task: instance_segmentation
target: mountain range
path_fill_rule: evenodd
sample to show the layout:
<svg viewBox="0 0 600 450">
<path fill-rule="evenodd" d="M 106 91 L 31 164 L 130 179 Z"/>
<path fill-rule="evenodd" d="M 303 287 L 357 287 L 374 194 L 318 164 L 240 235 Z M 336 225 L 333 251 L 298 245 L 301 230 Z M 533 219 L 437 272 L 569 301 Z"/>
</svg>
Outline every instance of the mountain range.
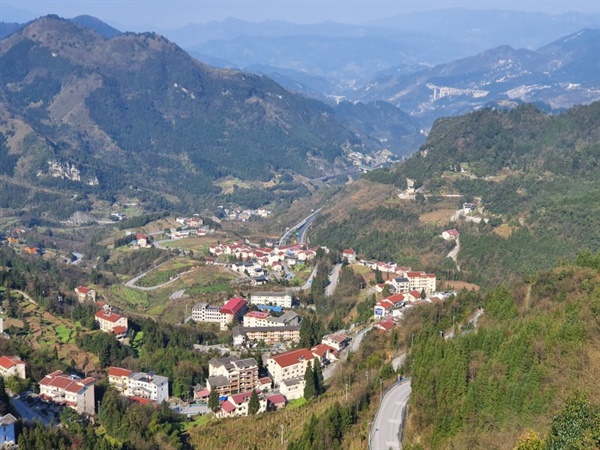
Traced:
<svg viewBox="0 0 600 450">
<path fill-rule="evenodd" d="M 428 123 L 441 116 L 462 114 L 482 106 L 493 104 L 513 107 L 522 102 L 545 104 L 548 109 L 559 110 L 578 104 L 591 102 L 600 98 L 600 29 L 585 29 L 555 41 L 536 50 L 517 49 L 504 45 L 473 56 L 411 73 L 407 73 L 403 67 L 383 73 L 357 92 L 357 98 L 366 101 L 377 99 L 384 99 L 415 115 L 428 118 Z"/>
<path fill-rule="evenodd" d="M 0 153 L 4 155 L 3 173 L 25 182 L 64 188 L 78 183 L 91 193 L 98 191 L 113 194 L 132 188 L 151 192 L 157 204 L 196 202 L 208 194 L 219 194 L 220 188 L 213 183 L 219 178 L 232 177 L 265 184 L 285 172 L 311 178 L 342 172 L 351 168 L 348 152 L 367 152 L 386 148 L 378 137 L 365 136 L 364 128 L 346 126 L 331 106 L 288 91 L 268 78 L 232 70 L 216 69 L 202 64 L 163 37 L 152 33 L 119 33 L 87 19 L 85 26 L 52 15 L 31 22 L 0 42 L 0 75 L 4 82 L 0 90 L 2 147 Z M 408 117 L 390 105 L 398 120 L 410 122 Z M 90 23 L 103 34 L 90 29 Z"/>
</svg>

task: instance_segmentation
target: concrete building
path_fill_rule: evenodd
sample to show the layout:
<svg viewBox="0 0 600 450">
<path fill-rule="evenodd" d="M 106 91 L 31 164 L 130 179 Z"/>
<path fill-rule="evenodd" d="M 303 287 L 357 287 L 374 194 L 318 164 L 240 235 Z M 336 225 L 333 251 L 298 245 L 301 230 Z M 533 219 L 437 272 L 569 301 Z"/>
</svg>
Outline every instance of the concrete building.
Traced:
<svg viewBox="0 0 600 450">
<path fill-rule="evenodd" d="M 260 311 L 252 311 L 244 316 L 243 325 L 245 327 L 271 327 L 294 326 L 300 325 L 301 317 L 293 311 L 289 311 L 278 317 L 273 316 L 269 313 Z"/>
<path fill-rule="evenodd" d="M 333 334 L 324 336 L 322 340 L 322 344 L 326 344 L 334 349 L 338 352 L 346 347 L 350 343 L 351 338 L 341 333 L 336 333 L 338 334 Z"/>
<path fill-rule="evenodd" d="M 111 310 L 110 307 L 106 307 L 95 313 L 95 321 L 99 323 L 100 330 L 110 333 L 114 333 L 118 338 L 126 336 L 128 329 L 128 321 L 127 317 L 119 315 Z"/>
<path fill-rule="evenodd" d="M 0 374 L 3 378 L 7 378 L 12 376 L 16 376 L 22 379 L 26 379 L 26 371 L 25 362 L 21 360 L 21 358 L 17 356 L 2 356 L 0 359 Z"/>
<path fill-rule="evenodd" d="M 168 394 L 169 378 L 152 373 L 136 372 L 130 370 L 117 367 L 110 367 L 108 371 L 109 385 L 114 386 L 122 395 L 136 399 L 146 399 L 159 404 L 168 400 L 169 392 Z"/>
<path fill-rule="evenodd" d="M 81 286 L 76 287 L 74 290 L 77 295 L 78 301 L 83 303 L 84 302 L 88 300 L 96 302 L 96 298 L 97 294 L 96 290 L 87 287 Z"/>
<path fill-rule="evenodd" d="M 291 308 L 293 299 L 292 295 L 288 293 L 282 292 L 253 292 L 250 299 L 251 303 L 256 305 L 260 304 L 280 306 L 284 308 Z"/>
<path fill-rule="evenodd" d="M 279 387 L 280 393 L 284 395 L 288 400 L 298 399 L 304 396 L 304 392 L 305 384 L 304 377 L 297 377 L 281 381 Z"/>
<path fill-rule="evenodd" d="M 192 319 L 197 322 L 210 322 L 219 323 L 221 330 L 226 330 L 228 325 L 240 321 L 247 309 L 247 302 L 243 299 L 239 297 L 229 299 L 222 307 L 209 305 L 205 303 L 199 303 L 194 306 L 192 310 Z"/>
<path fill-rule="evenodd" d="M 298 349 L 271 356 L 267 360 L 267 368 L 275 384 L 280 384 L 282 381 L 299 377 L 304 377 L 304 376 L 309 360 L 312 364 L 315 358 L 311 351 L 307 349 Z"/>
<path fill-rule="evenodd" d="M 233 393 L 238 393 L 250 391 L 260 387 L 258 372 L 258 364 L 254 358 L 239 359 L 234 356 L 229 356 L 224 358 L 212 358 L 209 362 L 209 377 L 207 380 L 207 387 L 209 390 L 216 389 L 220 395 L 229 395 Z"/>
<path fill-rule="evenodd" d="M 69 406 L 81 414 L 86 414 L 93 415 L 95 406 L 94 383 L 95 379 L 91 377 L 83 379 L 73 375 L 69 376 L 59 370 L 45 376 L 39 383 L 40 391 L 40 397 L 44 400 L 56 404 Z"/>
<path fill-rule="evenodd" d="M 233 340 L 234 346 L 239 346 L 251 342 L 257 343 L 262 341 L 268 345 L 279 343 L 288 342 L 298 343 L 300 339 L 300 326 L 266 326 L 264 327 L 236 327 L 233 331 Z"/>
</svg>

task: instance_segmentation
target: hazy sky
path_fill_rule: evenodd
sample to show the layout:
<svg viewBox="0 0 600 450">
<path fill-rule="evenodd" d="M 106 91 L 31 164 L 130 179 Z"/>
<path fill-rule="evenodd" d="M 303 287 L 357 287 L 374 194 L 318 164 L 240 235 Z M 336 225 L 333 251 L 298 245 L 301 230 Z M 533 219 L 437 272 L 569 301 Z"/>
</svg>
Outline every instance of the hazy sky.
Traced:
<svg viewBox="0 0 600 450">
<path fill-rule="evenodd" d="M 557 1 L 535 0 L 492 1 L 484 0 L 465 1 L 443 0 L 396 0 L 380 1 L 312 0 L 295 1 L 283 0 L 258 1 L 242 0 L 133 0 L 0 0 L 0 20 L 6 20 L 20 13 L 14 9 L 24 10 L 26 15 L 32 13 L 38 15 L 53 13 L 68 18 L 83 14 L 93 15 L 111 24 L 134 28 L 148 26 L 157 29 L 175 28 L 191 23 L 203 23 L 213 20 L 221 20 L 230 17 L 256 22 L 268 19 L 283 20 L 300 23 L 312 23 L 326 20 L 347 23 L 362 23 L 403 13 L 424 10 L 459 7 L 474 9 L 510 9 L 545 12 L 555 14 L 570 11 L 576 11 L 600 14 L 600 0 L 563 0 Z"/>
</svg>

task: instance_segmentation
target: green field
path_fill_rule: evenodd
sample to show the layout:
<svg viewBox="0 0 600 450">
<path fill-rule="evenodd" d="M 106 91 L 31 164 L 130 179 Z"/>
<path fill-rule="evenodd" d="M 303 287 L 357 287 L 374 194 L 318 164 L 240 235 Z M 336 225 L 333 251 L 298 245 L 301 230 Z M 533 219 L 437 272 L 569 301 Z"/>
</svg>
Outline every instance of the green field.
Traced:
<svg viewBox="0 0 600 450">
<path fill-rule="evenodd" d="M 62 324 L 55 328 L 56 333 L 59 340 L 64 343 L 67 343 L 71 341 L 72 330 L 71 330 L 64 325 Z"/>
</svg>

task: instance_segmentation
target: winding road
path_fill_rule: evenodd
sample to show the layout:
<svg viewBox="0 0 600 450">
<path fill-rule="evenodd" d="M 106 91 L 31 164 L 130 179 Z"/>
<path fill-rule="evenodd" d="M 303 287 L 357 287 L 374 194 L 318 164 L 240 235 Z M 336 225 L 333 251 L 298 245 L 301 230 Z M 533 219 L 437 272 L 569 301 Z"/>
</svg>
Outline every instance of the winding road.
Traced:
<svg viewBox="0 0 600 450">
<path fill-rule="evenodd" d="M 402 450 L 402 439 L 404 428 L 404 423 L 407 413 L 407 406 L 411 391 L 411 381 L 408 379 L 400 383 L 393 385 L 384 395 L 371 429 L 369 440 L 369 446 L 370 450 Z"/>
</svg>

